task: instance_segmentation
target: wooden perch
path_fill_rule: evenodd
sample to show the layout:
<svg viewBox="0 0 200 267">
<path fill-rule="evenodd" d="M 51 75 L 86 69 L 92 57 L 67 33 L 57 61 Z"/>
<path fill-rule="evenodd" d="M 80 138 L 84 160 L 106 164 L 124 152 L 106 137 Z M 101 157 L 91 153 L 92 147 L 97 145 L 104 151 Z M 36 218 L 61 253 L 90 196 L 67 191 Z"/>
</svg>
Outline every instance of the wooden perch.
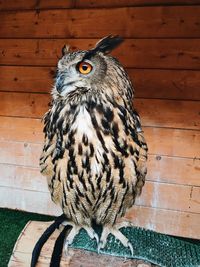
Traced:
<svg viewBox="0 0 200 267">
<path fill-rule="evenodd" d="M 61 261 L 61 267 L 80 267 L 78 266 L 87 267 L 103 267 L 108 266 L 123 267 L 128 266 L 135 267 L 133 266 L 141 267 L 145 267 L 156 266 L 145 262 L 141 260 L 130 260 L 122 258 L 104 255 L 86 251 L 82 250 L 74 249 L 70 248 L 67 256 L 63 254 Z M 31 257 L 34 246 L 37 241 L 42 234 L 46 229 L 52 222 L 45 222 L 29 221 L 23 230 L 18 238 L 14 247 L 12 255 L 9 262 L 8 267 L 25 267 L 30 266 Z M 53 249 L 54 244 L 60 232 L 56 230 L 49 239 L 44 246 L 41 252 L 40 256 L 37 267 L 45 267 L 49 266 L 51 256 Z"/>
</svg>

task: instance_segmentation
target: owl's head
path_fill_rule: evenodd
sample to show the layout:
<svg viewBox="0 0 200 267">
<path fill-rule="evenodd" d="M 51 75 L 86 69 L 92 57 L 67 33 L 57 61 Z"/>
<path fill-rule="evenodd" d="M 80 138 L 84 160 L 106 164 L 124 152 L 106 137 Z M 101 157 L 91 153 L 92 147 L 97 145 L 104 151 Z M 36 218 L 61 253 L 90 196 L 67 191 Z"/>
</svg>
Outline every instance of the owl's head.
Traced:
<svg viewBox="0 0 200 267">
<path fill-rule="evenodd" d="M 126 87 L 131 87 L 130 81 L 124 69 L 116 59 L 108 55 L 111 51 L 119 45 L 123 40 L 123 39 L 117 36 L 108 36 L 99 41 L 93 49 L 86 51 L 79 51 L 71 52 L 67 46 L 62 49 L 63 57 L 59 60 L 58 64 L 57 73 L 55 84 L 53 91 L 54 98 L 60 97 L 65 98 L 69 96 L 78 95 L 94 94 L 96 95 L 102 92 L 108 92 L 108 87 L 110 92 L 123 91 L 126 90 Z"/>
</svg>

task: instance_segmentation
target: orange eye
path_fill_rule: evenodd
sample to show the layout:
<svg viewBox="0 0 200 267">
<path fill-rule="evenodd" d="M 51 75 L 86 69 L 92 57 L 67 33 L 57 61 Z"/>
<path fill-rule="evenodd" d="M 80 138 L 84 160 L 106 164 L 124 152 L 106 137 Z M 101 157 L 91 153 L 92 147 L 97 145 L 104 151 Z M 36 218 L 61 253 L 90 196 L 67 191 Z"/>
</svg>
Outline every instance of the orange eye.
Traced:
<svg viewBox="0 0 200 267">
<path fill-rule="evenodd" d="M 78 66 L 78 71 L 82 74 L 89 74 L 92 70 L 92 65 L 91 65 L 87 62 L 83 62 L 85 61 L 81 62 L 80 62 Z"/>
</svg>

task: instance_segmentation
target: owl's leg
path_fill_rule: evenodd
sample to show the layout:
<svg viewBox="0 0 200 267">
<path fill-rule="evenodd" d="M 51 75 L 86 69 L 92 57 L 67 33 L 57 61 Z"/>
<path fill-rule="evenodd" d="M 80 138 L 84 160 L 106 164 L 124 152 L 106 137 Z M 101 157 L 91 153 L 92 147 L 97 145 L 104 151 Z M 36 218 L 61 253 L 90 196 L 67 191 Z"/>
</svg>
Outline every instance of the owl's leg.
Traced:
<svg viewBox="0 0 200 267">
<path fill-rule="evenodd" d="M 81 226 L 74 223 L 72 222 L 66 221 L 61 224 L 65 226 L 68 225 L 72 226 L 72 230 L 70 232 L 66 237 L 65 239 L 64 250 L 66 254 L 68 250 L 68 246 L 71 245 L 76 235 L 78 235 L 78 234 L 81 229 L 81 228 L 85 229 L 85 230 L 91 239 L 96 239 L 98 245 L 99 239 L 99 237 L 98 236 L 93 229 L 93 228 L 86 225 L 81 225 Z"/>
<path fill-rule="evenodd" d="M 98 246 L 98 252 L 106 246 L 108 235 L 111 234 L 123 244 L 123 246 L 129 248 L 131 252 L 131 255 L 133 255 L 133 247 L 131 243 L 130 242 L 127 237 L 122 234 L 119 229 L 123 227 L 129 227 L 131 224 L 127 222 L 125 222 L 123 223 L 115 224 L 114 226 L 108 225 L 103 226 L 103 229 Z"/>
</svg>

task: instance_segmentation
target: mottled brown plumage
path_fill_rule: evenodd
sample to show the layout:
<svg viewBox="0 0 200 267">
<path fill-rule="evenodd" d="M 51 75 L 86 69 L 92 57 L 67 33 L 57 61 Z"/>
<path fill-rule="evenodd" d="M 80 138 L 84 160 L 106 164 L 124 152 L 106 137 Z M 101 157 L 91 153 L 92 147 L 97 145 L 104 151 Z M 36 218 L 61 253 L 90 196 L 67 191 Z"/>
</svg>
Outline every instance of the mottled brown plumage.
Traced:
<svg viewBox="0 0 200 267">
<path fill-rule="evenodd" d="M 125 246 L 132 248 L 127 239 L 120 233 L 119 229 L 123 224 L 117 225 L 117 219 L 125 214 L 126 210 L 134 204 L 136 196 L 140 194 L 144 183 L 146 172 L 147 146 L 143 134 L 139 117 L 133 106 L 133 89 L 129 78 L 124 69 L 116 59 L 106 54 L 122 42 L 121 38 L 109 36 L 100 41 L 93 50 L 70 52 L 68 48 L 63 49 L 64 55 L 58 63 L 57 75 L 52 93 L 53 98 L 52 106 L 45 116 L 44 123 L 45 142 L 40 161 L 41 173 L 47 177 L 49 189 L 53 201 L 62 207 L 68 221 L 74 228 L 66 239 L 66 246 L 73 241 L 75 235 L 81 227 L 85 228 L 89 235 L 99 240 L 91 226 L 94 221 L 104 227 L 100 240 L 99 249 L 105 246 L 107 237 L 111 231 Z"/>
</svg>

